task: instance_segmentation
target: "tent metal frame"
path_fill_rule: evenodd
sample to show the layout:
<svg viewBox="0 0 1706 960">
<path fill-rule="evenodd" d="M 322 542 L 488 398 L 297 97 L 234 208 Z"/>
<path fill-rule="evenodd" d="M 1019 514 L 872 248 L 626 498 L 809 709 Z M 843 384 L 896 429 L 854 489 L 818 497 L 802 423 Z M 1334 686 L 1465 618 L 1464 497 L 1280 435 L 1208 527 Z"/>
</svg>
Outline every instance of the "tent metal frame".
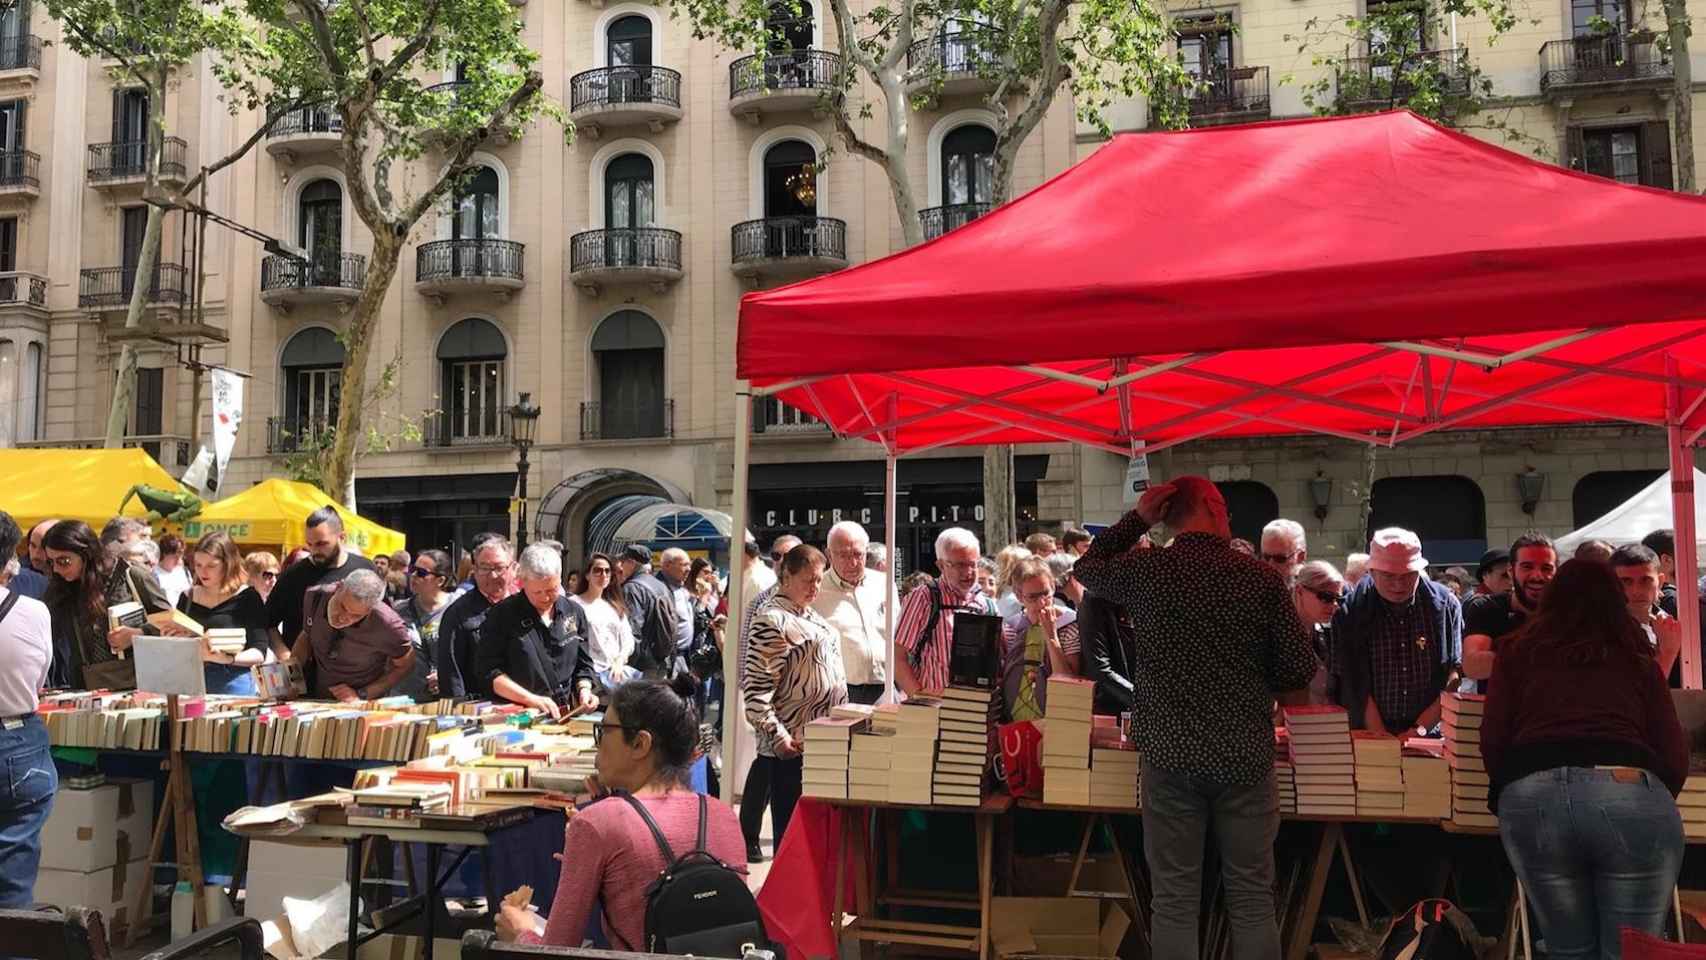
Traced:
<svg viewBox="0 0 1706 960">
<path fill-rule="evenodd" d="M 1677 578 L 1684 686 L 1700 690 L 1702 683 L 1692 452 L 1706 434 L 1706 424 L 1696 419 L 1706 401 L 1706 379 L 1686 376 L 1671 348 L 1706 334 L 1702 323 L 1593 363 L 1551 355 L 1620 328 L 1603 326 L 1584 328 L 1510 351 L 1475 346 L 1473 339 L 1398 341 L 1368 344 L 1368 350 L 1270 384 L 1193 368 L 1221 353 L 1203 352 L 1168 358 L 1125 356 L 1050 366 L 1020 365 L 1005 368 L 1028 378 L 984 393 L 930 381 L 928 371 L 886 371 L 861 374 L 941 398 L 927 409 L 900 415 L 899 390 L 869 398 L 850 374 L 811 376 L 763 385 L 736 380 L 733 526 L 737 534 L 748 529 L 752 401 L 793 390 L 806 391 L 806 411 L 828 421 L 813 385 L 843 378 L 860 411 L 853 423 L 830 427 L 840 437 L 872 440 L 885 449 L 885 545 L 892 564 L 896 554 L 896 465 L 899 458 L 949 446 L 968 445 L 1003 431 L 1020 430 L 1036 436 L 1036 442 L 1066 441 L 1129 456 L 1152 453 L 1253 423 L 1276 427 L 1272 435 L 1316 434 L 1387 448 L 1466 423 L 1497 410 L 1519 407 L 1665 429 L 1671 470 L 1677 570 L 1690 572 Z M 1540 396 L 1589 377 L 1607 377 L 1664 390 L 1664 420 L 1620 414 Z M 735 789 L 735 736 L 740 717 L 738 642 L 725 643 L 724 767 L 723 796 L 731 800 Z M 1243 393 L 1208 404 L 1133 387 L 1165 372 L 1239 388 Z M 1490 373 L 1523 365 L 1548 369 L 1552 376 L 1498 393 L 1454 384 L 1460 364 Z M 1365 433 L 1317 425 L 1284 414 L 1307 406 L 1331 406 L 1389 420 L 1391 429 Z M 920 446 L 902 448 L 897 437 L 903 427 L 950 413 L 988 423 Z M 1381 374 L 1323 390 L 1307 389 L 1313 381 L 1352 371 L 1402 352 L 1417 359 L 1406 383 Z M 1063 384 L 1085 390 L 1086 396 L 1038 410 L 1014 399 L 1031 390 Z M 1155 400 L 1195 409 L 1150 423 L 1137 424 L 1134 401 Z M 1337 395 L 1373 385 L 1386 387 L 1394 399 L 1391 408 L 1342 401 Z M 1072 413 L 1116 403 L 1119 427 L 1111 432 L 1071 417 Z M 730 576 L 731 637 L 740 637 L 747 603 L 740 576 Z M 1146 442 L 1141 438 L 1209 417 L 1223 418 L 1167 440 Z M 894 609 L 884 615 L 889 638 L 887 696 L 893 699 Z M 1664 374 L 1626 368 L 1628 364 L 1662 353 Z M 1450 396 L 1474 400 L 1468 406 L 1443 414 Z M 1256 411 L 1241 408 L 1271 399 L 1285 401 Z M 1435 360 L 1446 365 L 1436 380 Z"/>
</svg>

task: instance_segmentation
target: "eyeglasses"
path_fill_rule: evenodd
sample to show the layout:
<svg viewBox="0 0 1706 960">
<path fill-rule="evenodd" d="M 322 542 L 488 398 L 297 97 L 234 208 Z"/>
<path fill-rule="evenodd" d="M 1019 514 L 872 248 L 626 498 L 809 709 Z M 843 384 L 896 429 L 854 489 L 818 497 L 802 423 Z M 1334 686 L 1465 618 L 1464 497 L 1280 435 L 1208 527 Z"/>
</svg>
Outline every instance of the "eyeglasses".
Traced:
<svg viewBox="0 0 1706 960">
<path fill-rule="evenodd" d="M 941 569 L 967 570 L 977 567 L 978 560 L 960 561 L 955 561 L 939 559 L 938 564 Z"/>
<path fill-rule="evenodd" d="M 612 576 L 612 571 L 607 567 L 596 567 L 586 572 L 588 576 Z"/>
<path fill-rule="evenodd" d="M 1052 592 L 1042 591 L 1023 594 L 1022 599 L 1027 602 L 1037 602 L 1052 598 Z"/>
<path fill-rule="evenodd" d="M 410 568 L 409 572 L 412 577 L 419 578 L 424 578 L 436 576 L 437 571 L 416 566 Z"/>
<path fill-rule="evenodd" d="M 475 572 L 485 576 L 495 576 L 503 574 L 507 572 L 509 568 L 509 564 L 495 565 L 478 564 L 473 568 Z"/>
<path fill-rule="evenodd" d="M 635 731 L 641 728 L 620 724 L 608 723 L 601 721 L 593 724 L 593 738 L 595 746 L 601 742 L 604 736 L 606 729 L 617 729 L 627 731 Z"/>
<path fill-rule="evenodd" d="M 1345 599 L 1344 594 L 1324 591 L 1316 591 L 1312 590 L 1311 592 L 1321 603 L 1333 606 L 1341 605 Z"/>
<path fill-rule="evenodd" d="M 267 570 L 260 572 L 259 577 L 264 580 L 271 581 L 276 581 L 279 572 L 272 570 Z"/>
<path fill-rule="evenodd" d="M 1274 554 L 1264 552 L 1260 554 L 1260 558 L 1265 561 L 1272 564 L 1290 563 L 1295 555 L 1294 553 Z"/>
</svg>

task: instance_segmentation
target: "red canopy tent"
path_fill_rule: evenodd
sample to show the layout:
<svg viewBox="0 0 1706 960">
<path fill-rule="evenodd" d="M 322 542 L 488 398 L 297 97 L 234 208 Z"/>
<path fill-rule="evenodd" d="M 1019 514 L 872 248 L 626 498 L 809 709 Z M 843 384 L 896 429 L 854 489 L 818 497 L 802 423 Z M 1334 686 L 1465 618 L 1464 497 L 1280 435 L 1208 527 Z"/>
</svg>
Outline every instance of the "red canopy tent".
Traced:
<svg viewBox="0 0 1706 960">
<path fill-rule="evenodd" d="M 1117 137 L 1091 157 L 1021 198 L 935 241 L 868 264 L 742 299 L 737 352 L 737 423 L 735 524 L 745 527 L 748 399 L 773 394 L 824 419 L 837 434 L 881 442 L 892 458 L 946 445 L 1068 440 L 1128 454 L 1213 435 L 1317 433 L 1386 446 L 1446 428 L 1617 421 L 1669 428 L 1674 477 L 1706 427 L 1706 198 L 1620 184 L 1535 161 L 1401 112 Z M 1692 491 L 1678 491 L 1678 567 L 1694 569 Z M 1691 636 L 1697 630 L 1693 577 L 1683 577 L 1682 612 Z M 1691 687 L 1701 685 L 1698 644 L 1688 644 L 1683 659 Z"/>
</svg>

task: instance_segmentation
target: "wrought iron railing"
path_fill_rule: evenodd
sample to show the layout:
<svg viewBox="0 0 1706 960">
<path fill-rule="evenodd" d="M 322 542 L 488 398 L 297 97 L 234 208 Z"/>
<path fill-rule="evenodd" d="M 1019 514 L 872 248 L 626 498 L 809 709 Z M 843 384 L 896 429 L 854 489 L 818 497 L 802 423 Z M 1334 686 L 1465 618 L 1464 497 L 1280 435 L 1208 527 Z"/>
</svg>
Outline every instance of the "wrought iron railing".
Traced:
<svg viewBox="0 0 1706 960">
<path fill-rule="evenodd" d="M 768 397 L 754 407 L 753 433 L 773 436 L 815 434 L 826 434 L 830 432 L 826 422 L 798 408 L 785 403 L 775 397 Z"/>
<path fill-rule="evenodd" d="M 806 49 L 755 54 L 736 60 L 730 66 L 731 99 L 767 91 L 827 90 L 832 87 L 840 65 L 840 55 L 826 51 Z"/>
<path fill-rule="evenodd" d="M 431 94 L 456 96 L 465 88 L 471 86 L 470 81 L 462 80 L 454 80 L 431 85 L 425 88 L 425 92 Z"/>
<path fill-rule="evenodd" d="M 570 94 L 571 112 L 627 104 L 658 104 L 680 108 L 681 74 L 673 69 L 648 65 L 633 65 L 598 68 L 577 73 L 570 79 Z"/>
<path fill-rule="evenodd" d="M 26 150 L 0 151 L 0 187 L 40 187 L 39 173 L 40 157 L 37 153 Z"/>
<path fill-rule="evenodd" d="M 83 308 L 110 308 L 127 306 L 135 289 L 138 270 L 133 267 L 84 268 L 80 276 L 79 306 Z M 161 262 L 154 270 L 147 297 L 149 302 L 182 305 L 186 302 L 186 271 L 182 265 Z"/>
<path fill-rule="evenodd" d="M 647 227 L 591 230 L 575 234 L 571 239 L 570 264 L 571 273 L 587 270 L 632 267 L 680 270 L 682 234 L 674 230 Z"/>
<path fill-rule="evenodd" d="M 27 69 L 39 70 L 41 66 L 43 43 L 40 37 L 30 34 L 17 34 L 9 36 L 0 36 L 0 71 Z"/>
<path fill-rule="evenodd" d="M 582 441 L 599 440 L 673 438 L 673 417 L 674 407 L 672 399 L 655 399 L 635 404 L 609 405 L 598 402 L 582 402 L 581 407 L 581 437 Z"/>
<path fill-rule="evenodd" d="M 1185 104 L 1191 118 L 1196 119 L 1232 115 L 1255 117 L 1267 117 L 1271 110 L 1271 102 L 1268 66 L 1245 66 L 1217 70 L 1197 79 L 1197 83 L 1186 95 Z"/>
<path fill-rule="evenodd" d="M 1669 79 L 1674 75 L 1674 66 L 1668 54 L 1660 48 L 1654 35 L 1607 34 L 1547 42 L 1540 49 L 1540 86 L 1543 91 L 1578 85 Z"/>
<path fill-rule="evenodd" d="M 0 305 L 18 305 L 45 306 L 47 283 L 46 278 L 33 274 L 14 271 L 0 272 Z"/>
<path fill-rule="evenodd" d="M 907 66 L 909 74 L 926 75 L 936 71 L 946 74 L 976 73 L 999 66 L 1001 53 L 999 47 L 1000 31 L 972 21 L 949 21 L 954 27 L 915 42 L 907 49 Z"/>
<path fill-rule="evenodd" d="M 281 255 L 274 255 L 263 258 L 261 276 L 261 291 L 298 289 L 309 287 L 325 287 L 358 290 L 364 285 L 367 262 L 365 256 L 350 254 L 315 254 L 305 259 Z"/>
<path fill-rule="evenodd" d="M 148 145 L 145 140 L 95 144 L 89 147 L 88 177 L 91 183 L 147 175 Z M 162 177 L 184 178 L 187 171 L 187 142 L 179 137 L 164 137 L 160 161 L 160 173 Z"/>
<path fill-rule="evenodd" d="M 272 139 L 310 134 L 342 134 L 342 117 L 330 104 L 313 104 L 288 110 L 276 118 L 266 135 Z"/>
<path fill-rule="evenodd" d="M 1406 54 L 1380 53 L 1367 57 L 1346 60 L 1335 75 L 1339 102 L 1356 105 L 1396 104 L 1408 100 L 1426 89 L 1447 96 L 1463 97 L 1470 94 L 1468 48 L 1460 48 Z"/>
<path fill-rule="evenodd" d="M 988 213 L 992 208 L 991 203 L 964 203 L 925 208 L 918 211 L 925 240 L 935 239 Z"/>
<path fill-rule="evenodd" d="M 487 416 L 465 414 L 459 417 L 448 411 L 435 411 L 424 417 L 421 425 L 423 446 L 438 447 L 469 445 L 510 444 L 510 416 L 507 408 L 498 410 Z"/>
<path fill-rule="evenodd" d="M 336 423 L 321 417 L 268 417 L 267 422 L 267 450 L 268 454 L 291 453 L 313 449 L 327 437 Z"/>
<path fill-rule="evenodd" d="M 460 239 L 429 242 L 417 248 L 417 283 L 456 279 L 492 279 L 523 280 L 524 243 L 494 239 Z"/>
<path fill-rule="evenodd" d="M 735 263 L 766 259 L 804 257 L 846 259 L 846 223 L 840 219 L 808 216 L 768 217 L 740 223 L 731 227 L 732 255 Z"/>
</svg>

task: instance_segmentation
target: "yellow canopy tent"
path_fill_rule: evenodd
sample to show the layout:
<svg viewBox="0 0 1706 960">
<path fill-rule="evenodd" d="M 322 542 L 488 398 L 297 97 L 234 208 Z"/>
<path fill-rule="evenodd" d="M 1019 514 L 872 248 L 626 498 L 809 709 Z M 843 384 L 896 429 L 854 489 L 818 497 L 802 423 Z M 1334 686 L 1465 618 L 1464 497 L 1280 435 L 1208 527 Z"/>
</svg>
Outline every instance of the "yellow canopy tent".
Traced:
<svg viewBox="0 0 1706 960">
<path fill-rule="evenodd" d="M 205 506 L 199 515 L 183 525 L 182 536 L 192 544 L 207 532 L 224 531 L 240 544 L 252 546 L 280 546 L 286 553 L 304 544 L 304 521 L 313 511 L 329 504 L 337 506 L 329 496 L 311 484 L 279 479 L 268 479 L 240 493 Z M 404 549 L 405 536 L 337 507 L 344 521 L 347 544 L 355 551 L 367 557 Z"/>
<path fill-rule="evenodd" d="M 98 530 L 117 513 L 119 505 L 133 485 L 144 484 L 170 491 L 182 490 L 178 482 L 142 449 L 68 449 L 36 448 L 0 450 L 0 476 L 6 480 L 5 492 L 0 495 L 0 509 L 8 511 L 24 530 L 48 518 L 82 520 Z M 141 518 L 148 510 L 135 498 L 127 506 L 124 514 Z"/>
</svg>

